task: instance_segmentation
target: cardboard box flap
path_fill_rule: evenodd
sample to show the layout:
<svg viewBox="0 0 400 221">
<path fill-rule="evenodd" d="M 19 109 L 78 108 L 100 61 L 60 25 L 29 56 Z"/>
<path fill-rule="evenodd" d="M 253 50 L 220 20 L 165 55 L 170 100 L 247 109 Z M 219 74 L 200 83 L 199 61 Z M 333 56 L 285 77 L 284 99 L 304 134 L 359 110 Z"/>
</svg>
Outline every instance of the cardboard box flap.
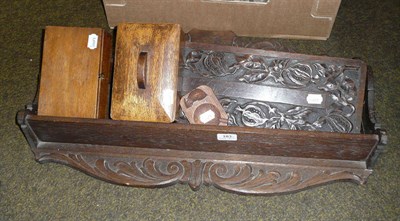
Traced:
<svg viewBox="0 0 400 221">
<path fill-rule="evenodd" d="M 232 31 L 241 36 L 270 37 L 300 38 L 315 39 L 326 39 L 329 37 L 341 0 L 269 0 L 262 4 L 258 2 L 254 2 L 223 0 L 104 0 L 104 4 L 110 27 L 114 27 L 122 22 L 165 23 L 179 23 L 185 33 L 192 29 L 196 29 L 220 31 Z"/>
</svg>

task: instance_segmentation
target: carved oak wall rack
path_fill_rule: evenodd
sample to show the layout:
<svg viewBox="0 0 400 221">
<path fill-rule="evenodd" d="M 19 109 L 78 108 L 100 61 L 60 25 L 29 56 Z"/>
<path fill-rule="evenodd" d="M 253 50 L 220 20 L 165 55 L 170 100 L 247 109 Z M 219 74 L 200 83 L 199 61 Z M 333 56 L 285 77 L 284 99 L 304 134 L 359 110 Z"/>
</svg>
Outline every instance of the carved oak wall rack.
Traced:
<svg viewBox="0 0 400 221">
<path fill-rule="evenodd" d="M 187 184 L 195 191 L 202 185 L 210 185 L 228 191 L 245 194 L 273 194 L 297 191 L 310 187 L 336 181 L 353 181 L 363 185 L 371 173 L 373 163 L 387 141 L 386 134 L 376 118 L 373 101 L 373 86 L 372 73 L 368 72 L 365 101 L 360 113 L 360 127 L 357 132 L 347 133 L 297 130 L 299 131 L 251 127 L 226 127 L 203 125 L 193 125 L 178 123 L 171 124 L 119 121 L 107 119 L 91 119 L 38 116 L 36 102 L 17 114 L 17 120 L 38 162 L 54 162 L 67 165 L 100 179 L 117 184 L 138 187 L 164 187 L 178 183 Z M 184 55 L 193 57 L 185 63 L 187 70 L 194 71 L 202 69 L 195 62 L 207 55 L 220 56 L 204 49 L 200 54 L 189 52 Z M 232 74 L 235 68 L 256 67 L 254 61 L 248 59 L 239 65 L 222 66 L 227 70 L 227 75 Z M 242 73 L 241 82 L 264 81 L 269 77 L 264 74 L 255 79 L 251 72 Z M 302 79 L 286 78 L 294 80 L 288 84 L 303 84 L 302 80 L 311 81 L 305 74 Z M 192 49 L 196 46 L 205 46 L 200 44 L 187 43 L 186 47 Z M 300 71 L 307 70 L 308 66 L 297 65 Z M 180 91 L 186 90 L 184 85 Z"/>
</svg>

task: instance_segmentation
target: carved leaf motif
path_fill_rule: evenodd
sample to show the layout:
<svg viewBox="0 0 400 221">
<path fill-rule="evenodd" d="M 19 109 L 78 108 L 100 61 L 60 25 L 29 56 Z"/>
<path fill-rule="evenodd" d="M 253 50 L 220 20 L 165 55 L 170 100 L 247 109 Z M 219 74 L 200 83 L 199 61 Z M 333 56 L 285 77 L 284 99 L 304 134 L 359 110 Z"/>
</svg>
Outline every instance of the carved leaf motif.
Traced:
<svg viewBox="0 0 400 221">
<path fill-rule="evenodd" d="M 186 63 L 192 64 L 190 63 L 196 63 L 200 61 L 202 57 L 202 53 L 200 51 L 194 50 L 195 51 L 191 51 L 188 55 L 186 59 Z"/>
<path fill-rule="evenodd" d="M 305 129 L 314 130 L 315 128 L 308 122 L 304 119 L 312 112 L 309 108 L 301 107 L 296 107 L 289 110 L 285 113 L 285 121 L 289 128 L 289 129 L 294 130 Z"/>
<path fill-rule="evenodd" d="M 357 89 L 356 88 L 355 82 L 351 79 L 347 77 L 341 82 L 340 88 L 343 92 L 343 95 L 347 101 L 353 101 L 356 94 Z"/>
<path fill-rule="evenodd" d="M 284 80 L 282 76 L 283 71 L 286 69 L 290 60 L 288 59 L 281 59 L 279 60 L 273 60 L 268 67 L 269 74 L 268 78 L 272 78 L 275 82 L 279 83 L 283 83 Z"/>
<path fill-rule="evenodd" d="M 336 110 L 333 110 L 337 112 L 339 111 L 345 114 L 346 117 L 348 117 L 352 116 L 355 111 L 355 106 L 348 102 L 343 96 L 337 95 L 333 93 L 329 95 L 334 102 L 336 102 L 334 103 L 340 107 Z"/>
<path fill-rule="evenodd" d="M 238 101 L 233 99 L 227 98 L 223 98 L 219 100 L 219 101 L 221 105 L 224 109 L 225 111 L 229 113 L 230 112 L 234 111 L 234 110 L 236 107 L 238 102 L 236 102 Z"/>
<path fill-rule="evenodd" d="M 279 73 L 281 72 L 288 67 L 288 63 L 291 61 L 288 59 L 276 59 L 275 61 L 274 59 L 268 67 L 270 71 L 271 72 L 275 72 Z"/>
<path fill-rule="evenodd" d="M 193 50 L 187 55 L 185 60 L 184 67 L 185 68 L 193 72 L 198 73 L 201 71 L 197 65 L 197 64 L 201 59 L 202 58 L 202 54 L 201 52 L 197 50 Z"/>
<path fill-rule="evenodd" d="M 317 81 L 323 78 L 326 78 L 327 76 L 326 71 L 327 73 L 327 65 L 325 64 L 318 63 L 314 63 L 313 65 L 314 69 L 315 67 L 316 73 L 313 77 L 314 83 L 315 83 L 319 82 Z"/>
<path fill-rule="evenodd" d="M 248 83 L 254 83 L 263 81 L 268 78 L 268 74 L 266 71 L 260 70 L 247 70 L 243 76 L 239 78 L 239 81 L 242 81 Z"/>
<path fill-rule="evenodd" d="M 267 78 L 269 74 L 263 60 L 259 58 L 258 59 L 253 57 L 254 56 L 251 56 L 246 59 L 239 62 L 238 66 L 244 71 L 244 73 L 239 79 L 239 81 L 243 81 L 247 83 L 254 83 L 263 81 Z"/>
<path fill-rule="evenodd" d="M 133 178 L 138 181 L 142 182 L 144 184 L 148 183 L 153 184 L 156 182 L 160 185 L 168 184 L 177 180 L 183 176 L 184 171 L 183 165 L 177 162 L 171 162 L 166 165 L 164 170 L 160 169 L 163 168 L 161 165 L 157 165 L 155 161 L 148 159 L 143 162 L 143 167 L 139 167 L 135 162 L 125 163 L 127 162 L 116 162 L 115 165 L 118 169 L 117 172 L 118 174 Z"/>
<path fill-rule="evenodd" d="M 286 115 L 290 116 L 296 119 L 301 119 L 308 115 L 310 112 L 311 114 L 311 110 L 307 108 L 303 107 L 296 107 L 291 109 L 286 112 Z"/>
</svg>

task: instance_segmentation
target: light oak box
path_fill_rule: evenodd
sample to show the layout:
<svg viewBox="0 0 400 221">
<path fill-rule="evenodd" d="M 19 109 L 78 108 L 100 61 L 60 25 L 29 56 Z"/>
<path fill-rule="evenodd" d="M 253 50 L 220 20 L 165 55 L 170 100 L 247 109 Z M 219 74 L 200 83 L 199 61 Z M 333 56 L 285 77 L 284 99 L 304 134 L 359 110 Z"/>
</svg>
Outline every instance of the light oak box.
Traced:
<svg viewBox="0 0 400 221">
<path fill-rule="evenodd" d="M 111 59 L 111 38 L 109 34 L 98 28 L 60 27 L 48 26 L 45 30 L 45 35 L 43 52 L 41 76 L 39 92 L 38 115 L 65 117 L 88 118 L 106 118 L 108 114 L 107 107 L 108 106 Z"/>
<path fill-rule="evenodd" d="M 115 120 L 145 121 L 150 122 L 174 122 L 177 109 L 177 91 L 179 60 L 181 37 L 181 30 L 179 25 L 175 24 L 140 24 L 126 23 L 118 25 L 117 32 L 115 54 L 115 60 L 111 109 L 111 118 Z"/>
</svg>

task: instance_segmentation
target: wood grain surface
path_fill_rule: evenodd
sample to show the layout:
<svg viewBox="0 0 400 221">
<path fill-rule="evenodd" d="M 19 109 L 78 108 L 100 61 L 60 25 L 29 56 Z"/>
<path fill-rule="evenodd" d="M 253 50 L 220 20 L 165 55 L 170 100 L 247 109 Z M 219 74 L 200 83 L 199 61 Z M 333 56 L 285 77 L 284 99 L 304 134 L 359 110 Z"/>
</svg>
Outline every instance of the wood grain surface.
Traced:
<svg viewBox="0 0 400 221">
<path fill-rule="evenodd" d="M 170 122 L 174 121 L 177 108 L 177 86 L 179 55 L 181 36 L 180 26 L 173 24 L 135 24 L 120 24 L 117 30 L 113 87 L 111 109 L 111 118 L 115 120 L 148 121 L 146 122 Z"/>
<path fill-rule="evenodd" d="M 96 28 L 60 27 L 48 26 L 45 31 L 42 65 L 40 84 L 38 110 L 38 115 L 70 117 L 87 118 L 105 118 L 107 114 L 108 92 L 110 69 L 111 38 L 102 29 Z M 98 35 L 97 43 L 93 43 L 96 47 L 92 49 L 88 48 L 88 41 L 91 34 Z"/>
<path fill-rule="evenodd" d="M 353 134 L 322 132 L 281 130 L 243 127 L 227 127 L 210 125 L 186 124 L 175 123 L 171 124 L 125 121 L 64 118 L 60 118 L 29 115 L 27 121 L 37 137 L 42 141 L 47 142 L 72 143 L 148 148 L 156 149 L 160 151 L 167 149 L 172 150 L 178 150 L 223 153 L 292 157 L 323 159 L 351 160 L 358 161 L 366 160 L 375 149 L 379 139 L 376 134 Z M 233 134 L 237 136 L 237 141 L 228 141 L 218 140 L 218 134 Z"/>
</svg>

